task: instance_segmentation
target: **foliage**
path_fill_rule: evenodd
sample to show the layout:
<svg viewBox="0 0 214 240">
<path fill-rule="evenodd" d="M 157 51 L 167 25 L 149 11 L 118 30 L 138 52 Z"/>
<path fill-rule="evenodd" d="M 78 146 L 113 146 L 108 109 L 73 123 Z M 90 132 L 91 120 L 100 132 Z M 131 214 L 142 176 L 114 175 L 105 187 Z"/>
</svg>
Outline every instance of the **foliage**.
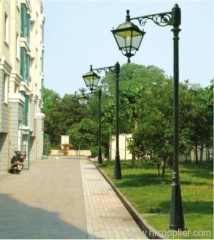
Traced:
<svg viewBox="0 0 214 240">
<path fill-rule="evenodd" d="M 145 66 L 134 64 L 126 64 L 121 67 L 120 77 L 119 108 L 119 133 L 133 133 L 133 139 L 129 147 L 133 155 L 141 158 L 146 154 L 153 154 L 157 160 L 165 161 L 171 161 L 173 153 L 173 79 L 165 75 L 164 71 L 154 66 Z M 98 110 L 98 97 L 96 92 L 90 96 L 88 104 L 84 107 L 79 104 L 75 96 L 66 94 L 62 99 L 58 94 L 51 90 L 45 88 L 44 95 L 44 113 L 46 114 L 45 125 L 45 133 L 49 134 L 52 145 L 59 145 L 60 135 L 70 134 L 74 149 L 97 146 Z M 191 151 L 194 147 L 196 154 L 199 147 L 212 147 L 213 99 L 213 88 L 212 84 L 205 88 L 191 84 L 187 81 L 179 84 L 179 141 L 180 153 L 188 159 Z M 115 135 L 115 98 L 116 94 L 115 89 L 115 76 L 114 72 L 109 72 L 101 79 L 100 86 L 102 90 L 101 109 L 101 144 L 106 150 L 108 156 L 110 136 Z M 200 163 L 202 159 L 202 149 L 200 156 L 196 156 L 196 163 Z"/>
<path fill-rule="evenodd" d="M 159 176 L 155 165 L 152 161 L 146 162 L 139 161 L 133 168 L 131 162 L 127 161 L 121 161 L 122 174 L 123 179 L 119 181 L 113 180 L 114 174 L 114 161 L 107 161 L 99 166 L 112 180 L 115 185 L 129 201 L 138 212 L 141 213 L 148 223 L 159 231 L 165 232 L 169 224 L 171 194 L 172 170 L 167 169 L 165 178 L 163 179 Z M 203 238 L 208 238 L 213 239 L 213 178 L 213 172 L 209 165 L 197 166 L 190 162 L 188 163 L 184 163 L 180 165 L 180 175 L 181 189 L 183 208 L 185 225 L 189 231 L 188 238 L 194 239 Z M 210 235 L 206 236 L 194 236 L 193 231 L 208 231 Z M 182 236 L 181 234 L 181 238 L 185 238 L 185 234 Z"/>
<path fill-rule="evenodd" d="M 72 144 L 69 144 L 68 143 L 60 145 L 64 148 L 62 149 L 68 149 L 72 147 Z"/>
<path fill-rule="evenodd" d="M 81 122 L 74 125 L 73 126 L 73 127 L 68 130 L 68 134 L 70 135 L 70 140 L 75 149 L 91 149 L 97 142 L 97 124 L 93 121 L 90 119 L 86 119 L 86 118 L 81 121 Z"/>
<path fill-rule="evenodd" d="M 45 114 L 45 120 L 44 129 L 45 133 L 49 135 L 49 138 L 52 145 L 59 145 L 59 143 L 56 138 L 60 138 L 59 131 L 60 124 L 59 121 L 60 118 L 58 110 L 61 99 L 59 95 L 60 94 L 58 94 L 52 90 L 45 88 L 43 92 L 44 107 L 43 110 Z"/>
<path fill-rule="evenodd" d="M 210 148 L 212 145 L 212 134 L 213 112 L 213 108 L 212 103 L 213 99 L 212 94 L 212 86 L 207 87 L 203 89 L 198 87 L 191 87 L 187 80 L 183 86 L 182 85 L 181 91 L 182 95 L 181 99 L 180 108 L 183 110 L 180 113 L 181 138 L 181 147 L 184 152 L 188 152 L 194 145 L 197 154 L 197 149 L 200 145 L 202 150 L 204 146 L 205 147 Z M 198 156 L 196 153 L 196 164 L 198 164 Z"/>
<path fill-rule="evenodd" d="M 91 148 L 91 157 L 97 157 L 98 155 L 99 150 L 98 146 L 95 146 Z M 104 147 L 101 147 L 101 149 L 102 155 L 106 155 L 106 151 Z"/>
<path fill-rule="evenodd" d="M 74 124 L 78 122 L 83 118 L 84 112 L 82 108 L 78 103 L 77 99 L 72 95 L 68 95 L 66 94 L 62 99 L 57 93 L 52 90 L 45 88 L 44 91 L 44 108 L 43 110 L 45 114 L 45 122 L 44 127 L 45 133 L 49 135 L 50 143 L 51 141 L 52 146 L 59 146 L 60 144 L 60 136 L 62 135 L 66 135 L 69 128 Z"/>
</svg>

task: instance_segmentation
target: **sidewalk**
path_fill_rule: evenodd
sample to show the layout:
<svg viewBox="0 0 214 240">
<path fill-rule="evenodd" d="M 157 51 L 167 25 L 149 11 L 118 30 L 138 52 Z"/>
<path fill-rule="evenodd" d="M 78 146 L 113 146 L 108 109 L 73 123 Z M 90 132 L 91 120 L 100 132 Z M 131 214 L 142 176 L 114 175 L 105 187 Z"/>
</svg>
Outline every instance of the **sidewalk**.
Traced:
<svg viewBox="0 0 214 240">
<path fill-rule="evenodd" d="M 92 163 L 87 160 L 81 159 L 68 159 L 62 157 L 57 160 L 43 160 L 32 163 L 29 171 L 24 171 L 19 175 L 13 174 L 9 174 L 0 178 L 0 239 L 6 239 L 10 238 L 29 239 L 103 239 L 141 239 L 145 238 L 142 232 L 132 218 L 110 186 Z"/>
</svg>

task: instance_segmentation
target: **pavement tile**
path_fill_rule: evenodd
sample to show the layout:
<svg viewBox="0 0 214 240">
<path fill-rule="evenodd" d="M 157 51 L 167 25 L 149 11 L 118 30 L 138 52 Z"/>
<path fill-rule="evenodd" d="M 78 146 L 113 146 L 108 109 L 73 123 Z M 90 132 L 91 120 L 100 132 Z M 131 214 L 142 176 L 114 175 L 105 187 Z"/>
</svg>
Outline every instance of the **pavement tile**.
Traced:
<svg viewBox="0 0 214 240">
<path fill-rule="evenodd" d="M 84 203 L 80 168 L 80 164 L 79 160 L 64 160 L 60 161 L 52 160 L 42 160 L 32 164 L 32 165 L 29 171 L 24 171 L 18 175 L 7 174 L 9 175 L 7 177 L 1 178 L 0 187 L 0 238 L 6 238 L 33 239 L 31 238 L 42 239 L 46 238 L 51 239 L 61 239 L 65 238 L 70 239 L 84 239 L 88 238 L 87 227 L 84 208 Z"/>
<path fill-rule="evenodd" d="M 146 238 L 117 196 L 110 186 L 93 164 L 86 159 L 77 159 L 66 157 L 57 159 L 54 158 L 50 159 L 37 161 L 32 163 L 29 170 L 24 171 L 19 175 L 0 172 L 0 239 L 84 239 L 144 239 Z"/>
<path fill-rule="evenodd" d="M 122 203 L 113 190 L 97 169 L 93 163 L 88 163 L 88 161 L 81 161 L 81 165 L 83 188 L 84 198 L 86 203 L 85 206 L 87 214 L 86 218 L 88 230 L 94 237 L 102 239 L 130 239 L 130 231 L 134 232 L 132 238 L 135 238 L 136 234 L 138 239 L 146 239 L 146 237 L 132 218 L 127 210 Z M 90 226 L 92 222 L 93 227 Z"/>
</svg>

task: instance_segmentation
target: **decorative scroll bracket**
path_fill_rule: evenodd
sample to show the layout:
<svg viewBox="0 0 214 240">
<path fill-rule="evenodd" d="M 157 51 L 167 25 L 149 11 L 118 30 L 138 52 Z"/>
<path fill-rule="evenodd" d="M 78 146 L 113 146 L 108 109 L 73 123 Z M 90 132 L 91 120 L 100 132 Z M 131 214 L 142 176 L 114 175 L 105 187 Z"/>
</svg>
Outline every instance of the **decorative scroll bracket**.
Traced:
<svg viewBox="0 0 214 240">
<path fill-rule="evenodd" d="M 103 67 L 94 69 L 92 67 L 92 70 L 97 72 L 99 74 L 103 71 L 107 73 L 110 72 L 114 72 L 116 68 L 114 67 L 116 66 L 111 66 L 107 67 Z"/>
<path fill-rule="evenodd" d="M 166 12 L 162 13 L 155 14 L 149 15 L 147 15 L 139 17 L 130 18 L 130 20 L 136 20 L 136 18 L 141 26 L 145 26 L 145 25 L 147 22 L 147 20 L 151 20 L 157 25 L 162 27 L 170 25 L 172 25 L 172 12 Z"/>
</svg>

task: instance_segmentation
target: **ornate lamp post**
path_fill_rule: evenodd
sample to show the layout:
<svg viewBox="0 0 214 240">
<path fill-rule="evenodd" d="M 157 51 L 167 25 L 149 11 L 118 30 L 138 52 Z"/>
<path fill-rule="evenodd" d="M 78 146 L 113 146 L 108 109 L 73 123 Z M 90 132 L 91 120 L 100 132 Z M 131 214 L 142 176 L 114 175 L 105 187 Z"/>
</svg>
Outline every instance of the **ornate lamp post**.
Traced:
<svg viewBox="0 0 214 240">
<path fill-rule="evenodd" d="M 179 179 L 179 168 L 178 157 L 179 153 L 178 148 L 178 108 L 179 74 L 179 34 L 180 30 L 179 27 L 181 23 L 181 11 L 178 5 L 176 3 L 171 12 L 167 12 L 131 18 L 130 19 L 129 10 L 127 10 L 126 22 L 118 26 L 118 28 L 112 31 L 113 34 L 119 48 L 122 52 L 128 58 L 128 62 L 130 62 L 130 58 L 134 55 L 139 48 L 141 42 L 145 32 L 140 30 L 137 26 L 132 23 L 131 24 L 131 20 L 138 20 L 139 24 L 143 26 L 146 24 L 147 20 L 151 20 L 159 26 L 173 26 L 172 30 L 173 34 L 174 47 L 173 48 L 174 53 L 173 56 L 174 68 L 173 66 L 174 74 L 174 98 L 173 108 L 174 130 L 174 161 L 173 166 L 174 170 L 173 175 L 171 202 L 170 219 L 169 229 L 174 230 L 184 229 L 184 221 L 182 205 L 181 193 Z"/>
<path fill-rule="evenodd" d="M 88 96 L 89 95 L 85 94 L 85 89 L 80 89 L 80 91 L 79 89 L 80 93 L 79 95 L 76 91 L 75 94 L 75 96 L 77 99 L 80 105 L 85 106 L 88 102 Z"/>
<path fill-rule="evenodd" d="M 102 71 L 107 72 L 115 72 L 116 78 L 116 128 L 115 132 L 116 138 L 116 146 L 115 163 L 114 174 L 114 178 L 119 180 L 120 179 L 122 178 L 121 171 L 120 161 L 119 148 L 119 77 L 120 69 L 120 65 L 118 62 L 113 66 L 105 67 L 93 69 L 91 65 L 90 68 L 90 72 L 89 72 L 83 76 L 85 82 L 89 82 L 90 79 L 96 79 L 97 77 L 101 78 L 94 72 L 95 70 L 98 74 L 102 72 Z M 100 152 L 99 155 L 101 154 L 101 147 L 99 151 Z"/>
<path fill-rule="evenodd" d="M 83 95 L 78 97 L 78 101 L 80 105 L 85 106 L 88 102 L 88 98 L 85 96 Z"/>
<path fill-rule="evenodd" d="M 90 71 L 84 75 L 82 76 L 84 80 L 86 85 L 90 90 L 92 93 L 94 90 L 97 86 L 99 82 L 100 78 L 97 74 L 93 72 L 92 65 L 90 67 Z M 101 141 L 101 96 L 102 94 L 101 89 L 99 89 L 98 94 L 99 105 L 98 110 L 98 163 L 101 164 L 102 164 L 102 158 Z"/>
<path fill-rule="evenodd" d="M 116 30 L 112 30 L 113 34 L 118 46 L 124 56 L 125 55 L 128 59 L 128 63 L 130 63 L 130 58 L 135 55 L 136 51 L 138 51 L 139 48 L 145 32 L 140 30 L 137 25 L 134 24 L 130 21 L 129 10 L 127 10 L 126 22 L 122 24 L 119 25 Z"/>
<path fill-rule="evenodd" d="M 84 80 L 86 85 L 90 90 L 92 92 L 97 86 L 99 82 L 100 78 L 100 76 L 98 76 L 94 71 L 93 73 L 92 64 L 90 67 L 90 71 L 86 73 L 86 74 L 82 76 Z"/>
</svg>

